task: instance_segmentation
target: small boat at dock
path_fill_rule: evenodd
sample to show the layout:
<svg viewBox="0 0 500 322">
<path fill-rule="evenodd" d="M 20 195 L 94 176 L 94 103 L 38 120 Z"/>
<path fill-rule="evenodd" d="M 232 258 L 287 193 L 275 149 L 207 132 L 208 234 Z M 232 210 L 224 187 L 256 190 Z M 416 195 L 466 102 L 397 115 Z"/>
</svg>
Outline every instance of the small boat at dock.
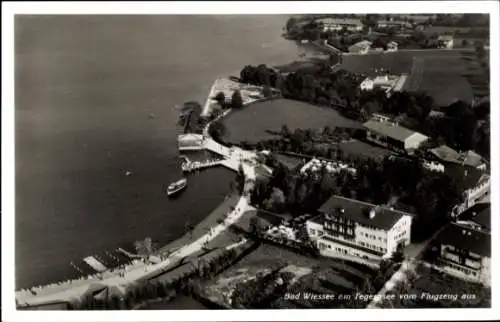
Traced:
<svg viewBox="0 0 500 322">
<path fill-rule="evenodd" d="M 187 187 L 187 179 L 185 178 L 183 178 L 171 184 L 167 187 L 167 196 L 173 196 L 173 195 L 178 193 Z"/>
</svg>

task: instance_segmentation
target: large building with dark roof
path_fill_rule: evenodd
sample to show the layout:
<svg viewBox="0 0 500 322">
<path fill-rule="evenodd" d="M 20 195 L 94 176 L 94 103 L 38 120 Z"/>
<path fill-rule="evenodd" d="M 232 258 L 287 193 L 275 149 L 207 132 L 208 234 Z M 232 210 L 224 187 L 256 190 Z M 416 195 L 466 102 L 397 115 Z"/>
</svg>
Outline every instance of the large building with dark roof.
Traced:
<svg viewBox="0 0 500 322">
<path fill-rule="evenodd" d="M 384 258 L 390 257 L 399 244 L 406 245 L 410 244 L 411 234 L 412 214 L 392 209 L 385 206 L 379 206 L 364 202 L 339 196 L 333 196 L 318 209 L 319 214 L 306 222 L 307 229 L 309 236 L 316 244 L 322 254 L 326 256 L 354 259 L 368 263 L 377 264 Z"/>
<path fill-rule="evenodd" d="M 468 209 L 459 215 L 456 222 L 458 224 L 468 226 L 471 228 L 479 230 L 485 232 L 491 232 L 491 205 L 489 202 L 485 203 L 478 203 Z"/>
<path fill-rule="evenodd" d="M 482 157 L 478 154 L 473 151 L 468 151 L 460 153 L 449 147 L 445 145 L 441 145 L 427 151 L 426 158 L 429 159 L 438 161 L 446 165 L 450 165 L 457 164 L 463 166 L 476 168 L 482 170 L 486 170 L 486 165 Z"/>
<path fill-rule="evenodd" d="M 437 240 L 440 258 L 439 264 L 442 269 L 449 274 L 469 281 L 478 282 L 487 285 L 491 285 L 491 212 L 489 203 L 478 204 L 464 212 L 456 223 L 451 223 L 438 235 Z"/>
<path fill-rule="evenodd" d="M 399 152 L 411 154 L 424 142 L 428 140 L 428 137 L 418 132 L 413 131 L 400 125 L 396 122 L 392 122 L 389 118 L 379 115 L 375 115 L 372 119 L 364 123 L 363 126 L 365 128 L 368 140 L 380 145 L 390 148 Z"/>
</svg>

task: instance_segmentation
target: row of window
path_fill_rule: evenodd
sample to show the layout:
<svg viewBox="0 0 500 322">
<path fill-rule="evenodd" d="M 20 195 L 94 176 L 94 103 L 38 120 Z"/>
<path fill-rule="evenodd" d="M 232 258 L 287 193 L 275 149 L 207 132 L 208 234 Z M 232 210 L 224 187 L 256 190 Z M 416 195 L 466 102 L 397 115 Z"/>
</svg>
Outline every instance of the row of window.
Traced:
<svg viewBox="0 0 500 322">
<path fill-rule="evenodd" d="M 353 228 L 346 228 L 342 225 L 336 224 L 329 225 L 325 223 L 325 228 L 333 230 L 341 233 L 345 233 L 351 235 L 355 234 Z"/>
<path fill-rule="evenodd" d="M 353 221 L 349 219 L 344 219 L 343 217 L 333 216 L 335 215 L 331 215 L 326 219 L 328 219 L 333 222 L 344 223 L 348 225 L 354 225 L 354 221 Z"/>
<path fill-rule="evenodd" d="M 382 253 L 386 253 L 387 249 L 382 247 L 377 246 L 367 243 L 363 242 L 359 242 L 360 245 L 367 248 L 382 252 Z"/>
<path fill-rule="evenodd" d="M 387 242 L 387 238 L 378 237 L 374 235 L 366 233 L 362 234 L 360 235 L 364 236 L 363 235 L 367 238 L 369 238 L 373 240 L 377 240 L 378 239 L 379 241 L 383 241 L 385 243 Z"/>
<path fill-rule="evenodd" d="M 449 263 L 447 265 L 452 268 L 456 270 L 460 271 L 466 274 L 467 275 L 471 275 L 475 277 L 477 276 L 477 272 L 474 271 L 460 266 Z"/>
<path fill-rule="evenodd" d="M 395 236 L 394 240 L 398 241 L 400 240 L 405 236 L 406 232 L 407 231 L 404 231 L 399 234 Z"/>
<path fill-rule="evenodd" d="M 334 247 L 336 248 L 334 250 L 339 253 L 344 255 L 348 255 L 348 251 L 346 249 L 338 247 Z M 332 246 L 328 244 L 328 245 L 321 243 L 319 245 L 320 250 L 321 249 L 332 249 Z M 353 253 L 354 256 L 361 257 L 365 259 L 368 259 L 368 256 L 364 255 L 363 256 L 358 253 Z"/>
</svg>

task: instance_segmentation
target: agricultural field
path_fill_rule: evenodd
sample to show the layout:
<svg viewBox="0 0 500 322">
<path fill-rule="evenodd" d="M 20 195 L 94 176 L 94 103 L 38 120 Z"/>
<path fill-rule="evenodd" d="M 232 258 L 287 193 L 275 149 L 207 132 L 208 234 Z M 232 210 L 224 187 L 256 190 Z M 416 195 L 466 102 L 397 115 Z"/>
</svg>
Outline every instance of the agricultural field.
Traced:
<svg viewBox="0 0 500 322">
<path fill-rule="evenodd" d="M 479 62 L 475 59 L 474 52 L 453 50 L 423 50 L 421 51 L 408 51 L 383 54 L 357 55 L 349 55 L 344 57 L 342 68 L 354 72 L 372 75 L 382 68 L 394 74 L 408 73 L 409 77 L 404 86 L 404 90 L 411 91 L 425 91 L 434 98 L 438 106 L 448 105 L 457 100 L 471 101 L 476 90 L 485 84 L 478 85 L 470 83 L 474 75 L 480 77 L 485 72 L 480 69 Z"/>
<path fill-rule="evenodd" d="M 223 139 L 228 142 L 239 143 L 243 141 L 256 142 L 261 140 L 270 139 L 276 136 L 266 133 L 266 130 L 279 131 L 283 125 L 287 125 L 290 130 L 298 128 L 319 128 L 327 126 L 333 127 L 335 126 L 342 127 L 361 128 L 361 123 L 346 118 L 342 116 L 334 109 L 316 106 L 302 102 L 290 100 L 280 99 L 256 103 L 245 107 L 240 110 L 231 112 L 223 121 L 226 127 L 226 132 Z"/>
<path fill-rule="evenodd" d="M 292 251 L 279 247 L 267 244 L 262 245 L 231 268 L 206 285 L 206 292 L 205 296 L 228 307 L 242 307 L 241 303 L 246 303 L 245 308 L 289 308 L 318 307 L 333 308 L 353 305 L 352 301 L 318 301 L 303 299 L 291 299 L 285 298 L 284 293 L 304 293 L 309 292 L 319 294 L 352 294 L 363 289 L 363 285 L 375 275 L 375 271 L 362 265 L 343 262 L 325 258 L 313 258 L 300 255 Z M 265 290 L 256 286 L 265 280 Z M 253 297 L 259 298 L 254 302 Z M 368 303 L 361 303 L 362 306 Z"/>
</svg>

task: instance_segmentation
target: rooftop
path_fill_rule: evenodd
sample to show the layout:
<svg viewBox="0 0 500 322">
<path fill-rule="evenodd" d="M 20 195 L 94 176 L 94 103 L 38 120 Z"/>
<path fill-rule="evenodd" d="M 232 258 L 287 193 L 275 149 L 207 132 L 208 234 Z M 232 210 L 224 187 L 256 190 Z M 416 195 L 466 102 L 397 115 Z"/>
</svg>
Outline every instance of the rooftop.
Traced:
<svg viewBox="0 0 500 322">
<path fill-rule="evenodd" d="M 452 41 L 454 39 L 453 36 L 449 35 L 440 35 L 439 37 L 438 35 L 438 40 L 445 41 Z"/>
<path fill-rule="evenodd" d="M 412 216 L 411 214 L 381 206 L 376 206 L 376 205 L 356 200 L 334 195 L 317 210 L 323 214 L 330 213 L 334 213 L 338 216 L 347 219 L 363 224 L 385 230 L 390 230 L 403 216 L 407 215 Z M 322 224 L 324 220 L 323 216 L 319 216 L 312 219 L 312 221 Z M 376 215 L 372 218 L 369 217 L 369 211 L 375 209 L 376 209 Z M 343 209 L 343 212 L 338 210 Z"/>
<path fill-rule="evenodd" d="M 276 154 L 276 159 L 286 167 L 290 170 L 296 169 L 298 167 L 303 164 L 303 160 L 297 157 L 293 157 L 283 154 Z"/>
<path fill-rule="evenodd" d="M 446 245 L 452 245 L 460 249 L 465 249 L 480 255 L 490 257 L 491 255 L 491 238 L 490 234 L 471 229 L 452 223 L 451 223 L 441 232 L 437 238 L 440 243 Z"/>
<path fill-rule="evenodd" d="M 465 167 L 455 164 L 445 167 L 445 173 L 455 178 L 459 178 L 463 179 L 464 187 L 465 189 L 469 189 L 475 187 L 481 182 L 489 177 L 487 173 L 478 169 L 474 168 Z"/>
<path fill-rule="evenodd" d="M 453 149 L 445 145 L 442 145 L 435 148 L 429 150 L 429 152 L 435 156 L 436 157 L 444 161 L 451 162 L 456 162 L 460 156 L 458 152 L 457 152 Z"/>
<path fill-rule="evenodd" d="M 349 47 L 348 49 L 351 53 L 351 51 L 363 50 L 369 48 L 371 45 L 373 43 L 367 40 L 363 40 Z"/>
<path fill-rule="evenodd" d="M 333 24 L 344 25 L 362 25 L 361 21 L 360 19 L 342 18 L 320 18 L 322 19 L 317 19 L 316 21 L 324 24 L 328 24 L 335 25 Z"/>
<path fill-rule="evenodd" d="M 477 203 L 459 215 L 458 220 L 463 221 L 471 221 L 476 223 L 489 230 L 491 230 L 491 203 Z"/>
<path fill-rule="evenodd" d="M 413 134 L 418 133 L 389 121 L 382 121 L 384 122 L 373 120 L 369 120 L 362 125 L 369 130 L 379 133 L 392 138 L 399 141 L 404 141 Z"/>
</svg>

